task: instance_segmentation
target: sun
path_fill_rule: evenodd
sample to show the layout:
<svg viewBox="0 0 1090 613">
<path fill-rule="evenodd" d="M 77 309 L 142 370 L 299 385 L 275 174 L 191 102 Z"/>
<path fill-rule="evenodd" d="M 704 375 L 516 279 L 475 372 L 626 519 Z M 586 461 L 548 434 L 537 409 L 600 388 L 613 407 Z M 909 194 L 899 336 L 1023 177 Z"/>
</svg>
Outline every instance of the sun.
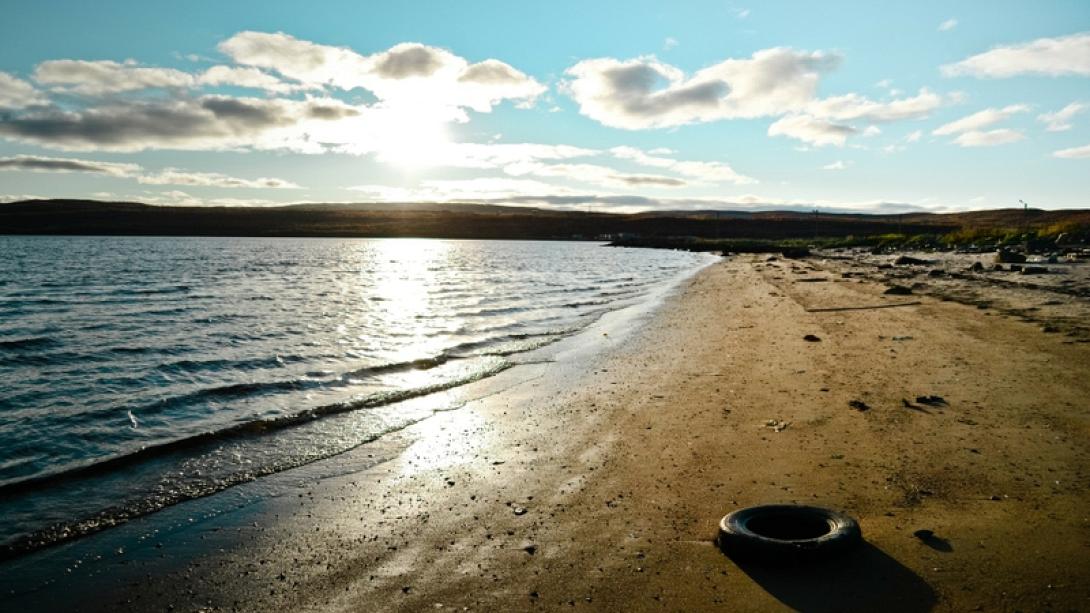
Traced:
<svg viewBox="0 0 1090 613">
<path fill-rule="evenodd" d="M 374 135 L 376 139 L 373 145 L 380 160 L 396 166 L 404 170 L 413 170 L 440 165 L 450 142 L 449 123 L 445 117 L 439 116 L 429 107 L 406 108 L 401 108 L 383 113 L 381 123 L 375 127 Z"/>
</svg>

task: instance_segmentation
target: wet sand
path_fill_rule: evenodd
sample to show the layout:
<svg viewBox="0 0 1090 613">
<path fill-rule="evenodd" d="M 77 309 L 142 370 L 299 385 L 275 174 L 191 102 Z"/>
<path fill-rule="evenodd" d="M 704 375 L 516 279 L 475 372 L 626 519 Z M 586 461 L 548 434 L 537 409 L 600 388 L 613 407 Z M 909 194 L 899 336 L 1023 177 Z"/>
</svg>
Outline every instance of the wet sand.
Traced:
<svg viewBox="0 0 1090 613">
<path fill-rule="evenodd" d="M 592 328 L 598 342 L 570 345 L 484 385 L 459 390 L 467 404 L 336 459 L 339 471 L 317 465 L 279 475 L 277 486 L 256 482 L 6 566 L 26 580 L 0 603 L 5 609 L 329 611 L 344 610 L 779 610 L 1087 610 L 1090 598 L 1090 345 L 1009 314 L 927 296 L 886 296 L 878 280 L 840 276 L 842 263 L 741 256 L 712 265 L 689 280 L 645 322 Z M 713 546 L 718 519 L 739 506 L 794 501 L 838 508 L 859 519 L 867 545 L 837 561 L 793 570 L 736 564 Z M 27 588 L 48 568 L 76 558 L 87 560 L 42 589 Z M 940 395 L 947 404 L 924 405 L 914 401 L 919 395 Z M 812 311 L 918 302 L 918 306 Z M 926 543 L 912 535 L 921 528 L 935 532 Z M 864 401 L 870 410 L 850 409 L 852 399 Z"/>
</svg>

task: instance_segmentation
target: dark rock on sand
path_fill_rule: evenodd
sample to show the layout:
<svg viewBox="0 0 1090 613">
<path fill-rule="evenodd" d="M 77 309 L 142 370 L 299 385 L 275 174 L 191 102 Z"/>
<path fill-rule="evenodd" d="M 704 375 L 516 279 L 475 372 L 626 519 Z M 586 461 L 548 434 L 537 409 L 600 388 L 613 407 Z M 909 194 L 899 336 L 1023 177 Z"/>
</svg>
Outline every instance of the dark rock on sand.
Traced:
<svg viewBox="0 0 1090 613">
<path fill-rule="evenodd" d="M 934 395 L 928 395 L 924 396 L 916 396 L 916 402 L 922 404 L 934 406 L 946 405 L 947 404 L 944 398 L 940 396 Z"/>
<path fill-rule="evenodd" d="M 1026 255 L 1005 250 L 996 252 L 996 263 L 1022 263 L 1026 262 Z"/>
<path fill-rule="evenodd" d="M 849 407 L 859 411 L 866 411 L 870 409 L 869 405 L 862 401 L 857 399 L 855 399 L 848 402 Z"/>
<path fill-rule="evenodd" d="M 902 286 L 894 285 L 886 289 L 883 293 L 886 295 L 909 295 L 913 292 L 910 288 Z"/>
<path fill-rule="evenodd" d="M 905 265 L 926 265 L 930 263 L 929 261 L 905 255 L 901 255 L 895 259 L 893 263 L 898 266 Z"/>
<path fill-rule="evenodd" d="M 804 341 L 813 342 L 819 342 L 822 340 L 817 336 L 812 334 L 808 334 L 803 337 Z"/>
<path fill-rule="evenodd" d="M 984 265 L 980 262 L 974 262 L 968 269 L 969 271 L 974 272 L 980 272 L 984 271 Z"/>
<path fill-rule="evenodd" d="M 1050 272 L 1048 268 L 1039 266 L 1027 266 L 1021 269 L 1021 274 L 1025 275 L 1042 274 L 1047 274 Z"/>
</svg>

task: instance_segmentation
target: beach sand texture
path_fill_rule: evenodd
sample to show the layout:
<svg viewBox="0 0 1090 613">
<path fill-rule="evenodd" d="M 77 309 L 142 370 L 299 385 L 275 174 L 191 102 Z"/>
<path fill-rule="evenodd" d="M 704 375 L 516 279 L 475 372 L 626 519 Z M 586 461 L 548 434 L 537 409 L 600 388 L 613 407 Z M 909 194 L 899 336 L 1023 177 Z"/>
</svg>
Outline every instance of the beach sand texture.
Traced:
<svg viewBox="0 0 1090 613">
<path fill-rule="evenodd" d="M 615 610 L 849 611 L 1090 610 L 1090 346 L 995 312 L 924 296 L 886 296 L 880 283 L 822 272 L 822 263 L 737 255 L 696 274 L 634 333 L 622 341 L 600 331 L 602 350 L 591 357 L 558 355 L 556 363 L 527 366 L 535 374 L 412 427 L 396 439 L 348 453 L 360 456 L 397 447 L 391 459 L 354 474 L 309 482 L 253 511 L 226 515 L 145 543 L 132 560 L 107 559 L 96 590 L 78 597 L 88 610 L 158 610 L 423 611 Z M 720 517 L 739 507 L 784 501 L 840 508 L 859 520 L 867 544 L 846 557 L 804 567 L 776 569 L 735 563 L 712 544 Z M 44 593 L 15 602 L 58 607 L 87 587 L 66 589 L 62 580 Z M 921 304 L 879 309 L 809 312 L 818 309 L 916 302 Z M 920 404 L 916 396 L 941 396 L 946 404 Z M 935 533 L 925 542 L 912 534 L 920 529 Z M 871 407 L 862 412 L 848 406 L 855 399 Z M 827 282 L 799 282 L 826 273 Z"/>
</svg>

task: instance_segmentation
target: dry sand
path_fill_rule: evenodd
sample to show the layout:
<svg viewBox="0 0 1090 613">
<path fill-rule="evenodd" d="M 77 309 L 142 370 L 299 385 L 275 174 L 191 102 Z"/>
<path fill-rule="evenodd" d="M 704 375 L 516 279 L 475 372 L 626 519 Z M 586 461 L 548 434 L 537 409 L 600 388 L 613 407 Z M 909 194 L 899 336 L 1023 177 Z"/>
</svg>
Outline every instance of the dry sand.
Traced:
<svg viewBox="0 0 1090 613">
<path fill-rule="evenodd" d="M 696 275 L 633 334 L 622 340 L 600 329 L 602 352 L 559 352 L 556 363 L 527 365 L 522 377 L 478 395 L 463 408 L 436 416 L 381 444 L 352 451 L 358 457 L 400 450 L 391 459 L 350 475 L 303 482 L 293 490 L 253 508 L 174 531 L 157 550 L 152 538 L 123 562 L 112 559 L 95 591 L 63 582 L 11 604 L 113 610 L 250 610 L 331 611 L 714 610 L 899 611 L 1090 610 L 1090 345 L 989 309 L 921 296 L 884 296 L 876 280 L 842 278 L 843 261 L 791 261 L 742 256 L 721 261 Z M 718 519 L 735 508 L 771 502 L 797 502 L 838 508 L 859 519 L 867 545 L 842 559 L 790 570 L 738 565 L 713 546 Z M 919 306 L 816 312 L 807 309 L 884 305 L 919 300 Z M 944 406 L 918 405 L 917 395 L 941 395 Z M 927 544 L 912 535 L 920 528 L 935 532 Z M 850 400 L 863 400 L 871 410 L 851 410 Z"/>
</svg>

